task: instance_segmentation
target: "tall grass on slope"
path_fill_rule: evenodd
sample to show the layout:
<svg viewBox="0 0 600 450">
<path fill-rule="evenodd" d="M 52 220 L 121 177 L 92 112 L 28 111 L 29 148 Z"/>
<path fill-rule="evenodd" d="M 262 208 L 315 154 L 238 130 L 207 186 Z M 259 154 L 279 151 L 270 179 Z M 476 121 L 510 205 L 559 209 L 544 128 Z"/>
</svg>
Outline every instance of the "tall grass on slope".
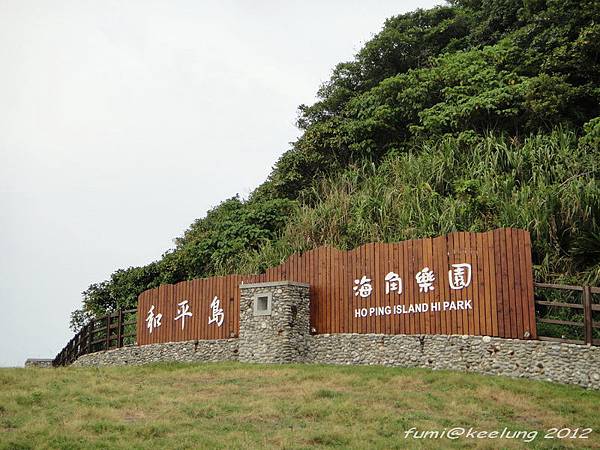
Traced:
<svg viewBox="0 0 600 450">
<path fill-rule="evenodd" d="M 446 137 L 408 152 L 394 152 L 378 165 L 367 161 L 335 176 L 324 180 L 303 199 L 303 204 L 287 226 L 279 240 L 266 243 L 260 250 L 245 254 L 239 262 L 241 272 L 254 272 L 279 263 L 292 253 L 307 250 L 327 243 L 346 250 L 371 241 L 394 242 L 409 239 L 433 236 L 455 231 L 484 231 L 499 227 L 517 227 L 529 230 L 532 236 L 534 261 L 537 280 L 599 284 L 600 280 L 600 227 L 598 222 L 600 209 L 600 150 L 579 143 L 575 133 L 558 129 L 549 134 L 531 136 L 523 140 L 491 135 L 480 137 L 466 133 L 456 137 Z"/>
</svg>

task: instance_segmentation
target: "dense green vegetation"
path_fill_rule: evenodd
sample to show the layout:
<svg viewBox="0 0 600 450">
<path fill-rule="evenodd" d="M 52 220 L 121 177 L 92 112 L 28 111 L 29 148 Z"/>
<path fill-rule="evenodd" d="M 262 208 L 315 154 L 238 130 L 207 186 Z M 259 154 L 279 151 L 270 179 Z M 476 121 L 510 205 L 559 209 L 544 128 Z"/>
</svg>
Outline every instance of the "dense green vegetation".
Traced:
<svg viewBox="0 0 600 450">
<path fill-rule="evenodd" d="M 526 228 L 532 233 L 537 280 L 596 284 L 600 283 L 600 21 L 600 0 L 455 0 L 444 6 L 389 18 L 380 32 L 360 50 L 353 60 L 339 64 L 319 91 L 319 102 L 299 108 L 298 126 L 304 133 L 278 161 L 268 179 L 245 202 L 236 197 L 225 201 L 192 224 L 161 259 L 146 266 L 116 271 L 109 280 L 92 285 L 84 293 L 83 308 L 72 315 L 75 328 L 87 317 L 120 307 L 134 307 L 139 293 L 156 285 L 216 274 L 254 272 L 278 263 L 291 254 L 326 243 L 347 249 L 374 240 L 392 241 L 436 235 L 457 230 L 479 231 L 505 226 Z"/>
<path fill-rule="evenodd" d="M 324 448 L 362 449 L 462 449 L 466 448 L 489 449 L 596 448 L 600 445 L 598 405 L 600 392 L 545 382 L 456 372 L 374 366 L 268 365 L 231 363 L 164 364 L 97 368 L 0 369 L 0 449 L 200 449 L 212 448 L 235 449 L 301 449 Z M 481 431 L 526 431 L 530 436 L 514 439 L 479 439 L 462 436 L 455 439 L 415 439 L 404 434 L 413 427 L 420 431 L 441 431 L 459 427 Z M 592 429 L 587 438 L 544 439 L 544 435 L 549 428 Z"/>
</svg>

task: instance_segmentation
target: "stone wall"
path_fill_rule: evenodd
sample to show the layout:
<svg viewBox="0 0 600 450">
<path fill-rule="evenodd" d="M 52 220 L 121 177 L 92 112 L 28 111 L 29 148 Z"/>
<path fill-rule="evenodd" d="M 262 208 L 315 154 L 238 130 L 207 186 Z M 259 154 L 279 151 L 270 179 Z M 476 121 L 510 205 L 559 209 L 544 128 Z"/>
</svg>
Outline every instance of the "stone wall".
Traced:
<svg viewBox="0 0 600 450">
<path fill-rule="evenodd" d="M 309 335 L 305 341 L 305 354 L 294 362 L 352 365 L 380 365 L 400 367 L 423 367 L 435 370 L 444 369 L 549 381 L 577 385 L 587 388 L 600 389 L 600 347 L 535 341 L 530 341 L 474 336 L 432 336 L 359 334 Z M 85 355 L 79 358 L 73 365 L 78 366 L 141 364 L 165 361 L 194 362 L 238 361 L 239 339 L 222 340 L 180 342 L 127 347 Z"/>
<path fill-rule="evenodd" d="M 30 358 L 25 361 L 24 367 L 31 367 L 48 368 L 52 367 L 52 365 L 53 359 L 37 358 Z"/>
<path fill-rule="evenodd" d="M 474 336 L 351 334 L 310 335 L 309 284 L 282 281 L 241 285 L 240 332 L 238 339 L 202 340 L 135 346 L 84 355 L 75 362 L 74 366 L 99 365 L 142 364 L 163 361 L 197 362 L 238 360 L 242 362 L 267 363 L 306 363 L 379 365 L 454 370 L 558 382 L 600 390 L 600 347 L 555 343 L 545 341 L 521 340 Z M 257 297 L 268 298 L 259 311 Z"/>
<path fill-rule="evenodd" d="M 80 357 L 74 362 L 73 366 L 133 365 L 137 365 L 158 362 L 206 362 L 229 361 L 238 359 L 238 339 L 224 339 L 222 340 L 202 340 L 179 342 L 153 344 L 141 346 L 133 346 L 87 354 Z"/>
<path fill-rule="evenodd" d="M 241 285 L 240 322 L 239 338 L 240 342 L 239 353 L 240 361 L 245 362 L 274 363 L 282 363 L 302 361 L 307 358 L 307 342 L 310 335 L 309 284 L 284 281 Z M 271 302 L 268 313 L 257 314 L 254 304 L 256 296 L 270 296 Z"/>
<path fill-rule="evenodd" d="M 308 363 L 379 365 L 406 367 L 422 367 L 434 369 L 444 369 L 551 381 L 568 384 L 573 384 L 588 388 L 600 389 L 600 347 L 558 343 L 543 341 L 494 338 L 488 336 L 394 335 L 362 334 L 325 334 L 312 336 L 308 343 Z"/>
</svg>

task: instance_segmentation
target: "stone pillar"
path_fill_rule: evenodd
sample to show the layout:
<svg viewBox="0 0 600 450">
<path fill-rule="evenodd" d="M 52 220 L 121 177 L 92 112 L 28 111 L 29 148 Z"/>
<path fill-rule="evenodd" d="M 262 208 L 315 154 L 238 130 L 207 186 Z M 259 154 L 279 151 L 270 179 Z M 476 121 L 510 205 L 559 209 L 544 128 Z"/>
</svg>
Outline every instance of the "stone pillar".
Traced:
<svg viewBox="0 0 600 450">
<path fill-rule="evenodd" d="M 305 361 L 307 352 L 307 340 L 310 333 L 309 284 L 285 281 L 244 284 L 240 285 L 241 297 L 239 335 L 239 358 L 240 362 L 280 363 L 301 362 Z"/>
</svg>

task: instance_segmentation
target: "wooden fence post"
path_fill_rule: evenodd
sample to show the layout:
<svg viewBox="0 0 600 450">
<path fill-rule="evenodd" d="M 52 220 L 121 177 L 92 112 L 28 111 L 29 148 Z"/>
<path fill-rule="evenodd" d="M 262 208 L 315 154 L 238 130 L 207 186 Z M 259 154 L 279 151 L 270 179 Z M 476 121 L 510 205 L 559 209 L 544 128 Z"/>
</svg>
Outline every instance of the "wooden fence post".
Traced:
<svg viewBox="0 0 600 450">
<path fill-rule="evenodd" d="M 94 321 L 93 319 L 88 323 L 87 328 L 87 353 L 91 353 L 92 347 L 93 334 L 94 326 Z"/>
<path fill-rule="evenodd" d="M 110 338 L 110 329 L 111 319 L 111 315 L 109 312 L 106 316 L 106 331 L 105 346 L 104 350 L 109 350 Z"/>
<path fill-rule="evenodd" d="M 117 328 L 117 348 L 123 347 L 122 346 L 122 336 L 123 334 L 122 330 L 122 326 L 123 320 L 122 319 L 123 313 L 121 308 L 118 309 Z"/>
<path fill-rule="evenodd" d="M 590 286 L 583 286 L 583 294 L 582 298 L 584 318 L 584 324 L 585 344 L 591 345 L 593 341 L 593 326 L 592 313 L 592 299 L 591 290 Z"/>
</svg>

